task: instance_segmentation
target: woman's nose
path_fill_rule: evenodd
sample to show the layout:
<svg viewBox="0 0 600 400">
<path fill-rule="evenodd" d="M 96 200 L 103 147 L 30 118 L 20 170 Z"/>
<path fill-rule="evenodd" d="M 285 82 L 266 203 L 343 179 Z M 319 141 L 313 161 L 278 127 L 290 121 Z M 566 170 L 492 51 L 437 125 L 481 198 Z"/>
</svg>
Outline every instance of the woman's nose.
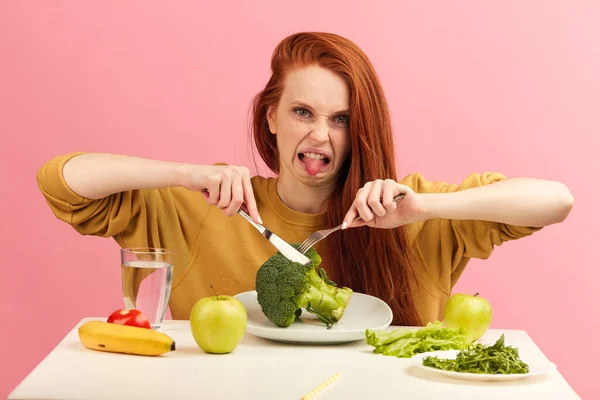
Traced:
<svg viewBox="0 0 600 400">
<path fill-rule="evenodd" d="M 329 132 L 329 126 L 326 120 L 318 119 L 313 126 L 311 133 L 311 138 L 317 141 L 322 142 L 328 140 Z"/>
</svg>

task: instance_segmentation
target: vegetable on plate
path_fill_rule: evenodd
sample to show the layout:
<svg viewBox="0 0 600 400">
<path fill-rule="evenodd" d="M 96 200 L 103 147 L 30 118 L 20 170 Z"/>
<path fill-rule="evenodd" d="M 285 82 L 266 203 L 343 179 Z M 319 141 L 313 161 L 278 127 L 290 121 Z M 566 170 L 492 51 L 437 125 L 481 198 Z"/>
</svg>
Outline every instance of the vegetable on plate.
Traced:
<svg viewBox="0 0 600 400">
<path fill-rule="evenodd" d="M 503 333 L 500 338 L 496 341 L 494 345 L 488 346 L 478 343 L 474 344 L 468 348 L 461 351 L 457 354 L 455 359 L 441 359 L 436 356 L 423 357 L 423 365 L 430 367 L 448 371 L 482 374 L 525 374 L 529 372 L 529 365 L 519 358 L 518 349 L 504 344 L 505 339 Z"/>
<path fill-rule="evenodd" d="M 402 328 L 391 330 L 372 330 L 366 329 L 365 334 L 367 344 L 374 347 L 373 352 L 377 354 L 407 358 L 414 356 L 415 354 L 441 350 L 461 350 L 467 348 L 472 342 L 472 340 L 464 328 L 447 328 L 440 321 L 431 322 L 426 326 L 417 330 L 409 328 Z"/>
<path fill-rule="evenodd" d="M 276 325 L 280 327 L 288 327 L 301 316 L 303 310 L 315 315 L 325 324 L 328 329 L 338 322 L 343 316 L 349 301 L 353 293 L 352 289 L 345 287 L 338 287 L 336 283 L 329 279 L 324 269 L 319 266 L 323 260 L 312 247 L 305 255 L 312 261 L 310 265 L 306 266 L 288 259 L 278 252 L 264 262 L 257 272 L 256 277 L 256 284 L 257 300 L 265 316 Z M 294 244 L 295 249 L 300 246 Z"/>
</svg>

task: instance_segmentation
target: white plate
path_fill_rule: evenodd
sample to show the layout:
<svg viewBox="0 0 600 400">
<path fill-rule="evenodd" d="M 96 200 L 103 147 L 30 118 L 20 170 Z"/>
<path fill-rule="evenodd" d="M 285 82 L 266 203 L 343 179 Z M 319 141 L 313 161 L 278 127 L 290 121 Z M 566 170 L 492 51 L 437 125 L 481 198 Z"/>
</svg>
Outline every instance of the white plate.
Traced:
<svg viewBox="0 0 600 400">
<path fill-rule="evenodd" d="M 364 339 L 366 329 L 385 329 L 391 324 L 393 317 L 390 307 L 379 298 L 355 292 L 352 296 L 341 320 L 329 329 L 313 315 L 303 310 L 300 320 L 285 328 L 276 326 L 264 315 L 258 302 L 256 291 L 248 291 L 233 296 L 244 304 L 248 315 L 247 332 L 256 336 L 280 342 L 295 343 L 315 343 L 328 344 L 349 342 Z"/>
<path fill-rule="evenodd" d="M 446 371 L 423 365 L 423 358 L 430 356 L 437 356 L 441 359 L 454 359 L 459 350 L 447 350 L 445 351 L 437 351 L 417 354 L 411 358 L 411 363 L 414 367 L 449 377 L 463 380 L 486 381 L 507 381 L 524 379 L 545 374 L 550 373 L 556 369 L 556 365 L 554 363 L 547 361 L 529 359 L 520 354 L 520 358 L 529 365 L 529 373 L 523 374 L 482 374 Z"/>
</svg>

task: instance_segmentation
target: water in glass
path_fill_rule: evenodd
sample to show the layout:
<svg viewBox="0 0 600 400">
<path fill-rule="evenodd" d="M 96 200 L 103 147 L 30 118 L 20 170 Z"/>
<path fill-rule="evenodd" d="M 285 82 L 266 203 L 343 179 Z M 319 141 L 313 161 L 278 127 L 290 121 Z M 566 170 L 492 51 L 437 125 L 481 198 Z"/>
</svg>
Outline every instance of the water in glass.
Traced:
<svg viewBox="0 0 600 400">
<path fill-rule="evenodd" d="M 160 328 L 166 313 L 170 296 L 172 279 L 173 267 L 172 262 L 162 261 L 134 260 L 123 260 L 121 264 L 122 271 L 122 292 L 126 309 L 138 309 L 147 316 L 153 329 Z"/>
</svg>

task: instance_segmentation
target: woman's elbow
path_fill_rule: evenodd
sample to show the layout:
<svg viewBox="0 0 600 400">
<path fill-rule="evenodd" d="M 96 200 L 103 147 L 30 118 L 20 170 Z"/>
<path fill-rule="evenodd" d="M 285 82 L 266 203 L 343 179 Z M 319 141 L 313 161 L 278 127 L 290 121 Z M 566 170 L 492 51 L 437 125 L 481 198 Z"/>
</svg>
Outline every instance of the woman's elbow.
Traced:
<svg viewBox="0 0 600 400">
<path fill-rule="evenodd" d="M 551 223 L 560 223 L 566 220 L 570 213 L 574 205 L 574 197 L 570 190 L 569 190 L 567 186 L 561 183 L 557 182 L 558 188 L 556 195 L 556 208 L 554 214 L 554 221 Z"/>
</svg>

